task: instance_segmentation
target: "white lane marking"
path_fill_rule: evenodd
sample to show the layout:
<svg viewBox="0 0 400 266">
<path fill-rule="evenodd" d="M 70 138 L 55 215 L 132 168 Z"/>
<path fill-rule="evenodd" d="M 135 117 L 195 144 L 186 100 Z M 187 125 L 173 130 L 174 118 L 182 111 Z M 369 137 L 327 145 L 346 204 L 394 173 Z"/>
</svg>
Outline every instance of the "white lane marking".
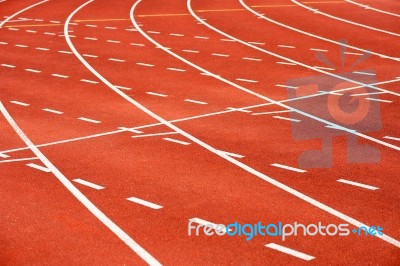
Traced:
<svg viewBox="0 0 400 266">
<path fill-rule="evenodd" d="M 146 46 L 144 44 L 136 43 L 130 43 L 130 45 L 137 46 Z"/>
<path fill-rule="evenodd" d="M 159 93 L 151 92 L 147 92 L 145 93 L 150 95 L 162 97 L 166 97 L 169 95 Z"/>
<path fill-rule="evenodd" d="M 262 61 L 262 59 L 249 57 L 244 57 L 241 59 L 245 60 L 256 61 Z"/>
<path fill-rule="evenodd" d="M 315 257 L 311 256 L 293 249 L 289 248 L 273 243 L 269 243 L 264 246 L 281 252 L 298 258 L 308 261 L 315 259 Z"/>
<path fill-rule="evenodd" d="M 198 53 L 200 52 L 196 50 L 192 50 L 184 49 L 181 51 L 191 53 Z"/>
<path fill-rule="evenodd" d="M 220 152 L 225 153 L 223 154 L 227 155 L 231 157 L 238 158 L 243 158 L 246 156 L 238 154 L 224 151 L 220 150 Z"/>
<path fill-rule="evenodd" d="M 84 37 L 84 39 L 89 40 L 94 40 L 92 41 L 97 40 L 99 40 L 97 38 L 93 37 Z"/>
<path fill-rule="evenodd" d="M 48 168 L 32 163 L 27 164 L 25 165 L 35 169 L 45 172 L 49 173 L 53 171 Z"/>
<path fill-rule="evenodd" d="M 280 87 L 292 89 L 297 89 L 298 87 L 286 85 L 278 84 L 274 85 L 277 87 Z"/>
<path fill-rule="evenodd" d="M 344 54 L 350 55 L 354 55 L 361 56 L 364 54 L 353 52 L 344 52 Z"/>
<path fill-rule="evenodd" d="M 1 64 L 1 66 L 11 68 L 15 68 L 16 66 L 8 64 Z"/>
<path fill-rule="evenodd" d="M 84 25 L 87 27 L 92 27 L 93 28 L 97 27 L 97 25 L 89 24 Z"/>
<path fill-rule="evenodd" d="M 44 32 L 45 35 L 52 35 L 52 36 L 56 35 L 56 33 L 50 32 Z"/>
<path fill-rule="evenodd" d="M 43 108 L 45 109 L 41 109 L 44 111 L 56 114 L 63 114 L 63 112 L 47 108 Z"/>
<path fill-rule="evenodd" d="M 391 103 L 394 101 L 380 99 L 372 98 L 365 98 L 366 100 L 373 101 L 382 102 L 387 103 Z"/>
<path fill-rule="evenodd" d="M 98 58 L 98 56 L 96 55 L 86 54 L 82 54 L 83 56 L 93 58 Z"/>
<path fill-rule="evenodd" d="M 226 54 L 212 53 L 213 56 L 224 57 L 228 57 L 230 56 Z"/>
<path fill-rule="evenodd" d="M 50 23 L 60 24 L 61 22 L 60 21 L 52 20 L 51 19 Z"/>
<path fill-rule="evenodd" d="M 34 19 L 34 21 L 41 22 L 45 21 L 43 20 L 45 19 Z"/>
<path fill-rule="evenodd" d="M 20 44 L 15 44 L 16 47 L 25 48 L 27 48 L 29 46 Z"/>
<path fill-rule="evenodd" d="M 229 42 L 235 42 L 235 40 L 227 39 L 223 38 L 219 39 L 222 41 Z"/>
<path fill-rule="evenodd" d="M 10 156 L 6 154 L 2 153 L 0 153 L 0 157 L 3 158 L 9 158 Z"/>
<path fill-rule="evenodd" d="M 290 121 L 293 122 L 301 122 L 301 120 L 288 118 L 287 117 L 277 116 L 273 116 L 273 118 L 284 120 Z"/>
<path fill-rule="evenodd" d="M 110 29 L 113 30 L 117 29 L 117 27 L 107 26 L 103 27 L 106 29 Z"/>
<path fill-rule="evenodd" d="M 153 137 L 158 136 L 173 135 L 178 133 L 176 132 L 165 132 L 161 133 L 156 133 L 152 134 L 138 135 L 132 136 L 132 138 L 142 138 Z"/>
<path fill-rule="evenodd" d="M 9 44 L 6 42 L 0 42 L 0 44 L 5 45 Z"/>
<path fill-rule="evenodd" d="M 58 53 L 69 54 L 74 54 L 70 51 L 59 50 Z"/>
<path fill-rule="evenodd" d="M 118 129 L 121 129 L 123 131 L 127 131 L 132 132 L 138 134 L 142 134 L 143 132 L 139 130 L 132 128 L 122 127 L 118 127 Z"/>
<path fill-rule="evenodd" d="M 237 81 L 242 81 L 252 83 L 258 83 L 258 81 L 254 80 L 240 78 L 236 78 Z"/>
<path fill-rule="evenodd" d="M 251 114 L 256 116 L 259 115 L 267 115 L 271 114 L 284 113 L 293 112 L 290 110 L 283 110 L 281 111 L 275 111 L 265 112 L 255 113 Z"/>
<path fill-rule="evenodd" d="M 131 90 L 132 88 L 127 87 L 123 86 L 114 85 L 116 88 L 124 90 Z"/>
<path fill-rule="evenodd" d="M 76 199 L 80 202 L 98 219 L 112 232 L 122 241 L 133 251 L 149 264 L 153 266 L 160 266 L 162 265 L 137 243 L 126 233 L 116 224 L 110 219 L 102 212 L 83 194 L 53 165 L 28 138 L 18 126 L 12 118 L 4 107 L 0 101 L 0 110 L 18 135 L 25 143 L 29 148 L 44 164 L 48 169 L 50 169 L 57 179 L 63 184 L 66 189 L 73 194 Z M 68 17 L 64 27 L 64 29 L 67 29 L 72 16 L 77 11 L 75 10 L 73 14 Z M 85 5 L 91 2 L 86 2 Z M 82 8 L 83 6 L 79 7 Z"/>
<path fill-rule="evenodd" d="M 147 31 L 148 33 L 155 34 L 160 34 L 160 32 L 156 31 Z"/>
<path fill-rule="evenodd" d="M 127 60 L 112 58 L 107 59 L 110 61 L 120 62 L 124 62 Z"/>
<path fill-rule="evenodd" d="M 357 182 L 347 180 L 343 179 L 338 179 L 337 182 L 343 183 L 359 187 L 371 190 L 376 190 L 380 188 L 377 187 L 368 185 Z"/>
<path fill-rule="evenodd" d="M 135 64 L 148 67 L 154 67 L 154 65 L 152 64 L 150 64 L 138 62 Z"/>
<path fill-rule="evenodd" d="M 113 43 L 121 43 L 121 41 L 113 40 L 106 40 L 106 42 Z"/>
<path fill-rule="evenodd" d="M 25 106 L 29 106 L 31 104 L 23 103 L 25 102 L 15 101 L 11 101 L 9 102 L 17 105 Z"/>
<path fill-rule="evenodd" d="M 377 74 L 369 72 L 358 71 L 354 71 L 351 73 L 363 75 L 375 76 Z"/>
<path fill-rule="evenodd" d="M 190 99 L 186 99 L 183 101 L 187 102 L 194 103 L 202 105 L 206 105 L 209 103 L 201 101 L 199 101 Z"/>
<path fill-rule="evenodd" d="M 15 17 L 28 10 L 34 7 L 49 1 L 50 0 L 45 0 L 38 2 L 24 8 L 16 12 L 9 16 L 4 20 L 0 23 L 0 27 L 1 29 L 4 25 L 6 23 Z"/>
<path fill-rule="evenodd" d="M 102 122 L 100 121 L 91 119 L 83 117 L 78 117 L 80 118 L 76 118 L 79 120 L 88 122 L 98 124 Z"/>
<path fill-rule="evenodd" d="M 33 30 L 26 30 L 26 32 L 31 33 L 37 33 L 37 31 Z"/>
<path fill-rule="evenodd" d="M 322 12 L 317 9 L 313 9 L 313 8 L 306 5 L 295 0 L 290 0 L 294 3 L 304 8 L 312 11 L 317 14 L 318 14 L 334 19 L 340 21 L 357 26 L 375 31 L 388 34 L 394 36 L 400 37 L 400 34 L 385 30 L 384 30 L 370 26 L 341 18 L 339 17 L 334 16 L 330 14 Z"/>
<path fill-rule="evenodd" d="M 288 48 L 292 49 L 297 48 L 295 46 L 287 45 L 276 45 L 279 47 L 284 48 Z M 263 15 L 265 15 L 264 13 Z"/>
<path fill-rule="evenodd" d="M 37 50 L 48 51 L 51 49 L 47 48 L 38 47 L 34 49 L 36 49 Z"/>
<path fill-rule="evenodd" d="M 330 50 L 322 49 L 315 48 L 311 48 L 309 49 L 313 51 L 323 52 L 327 52 Z"/>
<path fill-rule="evenodd" d="M 28 68 L 26 69 L 25 70 L 25 71 L 35 73 L 42 73 L 40 72 L 42 71 L 38 70 Z"/>
<path fill-rule="evenodd" d="M 180 72 L 184 72 L 187 70 L 176 68 L 165 68 L 168 70 Z"/>
<path fill-rule="evenodd" d="M 159 209 L 163 208 L 163 207 L 157 204 L 147 201 L 134 197 L 130 197 L 128 198 L 127 199 L 127 200 L 144 206 L 154 209 Z"/>
<path fill-rule="evenodd" d="M 15 162 L 30 161 L 37 160 L 40 158 L 36 157 L 29 157 L 27 158 L 13 159 L 5 160 L 1 160 L 0 163 L 8 163 Z"/>
<path fill-rule="evenodd" d="M 15 31 L 19 31 L 19 29 L 17 28 L 8 28 L 8 30 Z"/>
<path fill-rule="evenodd" d="M 344 0 L 347 2 L 352 4 L 357 5 L 366 9 L 371 10 L 385 14 L 393 16 L 400 17 L 400 14 L 393 13 L 379 9 L 372 7 L 368 5 L 363 5 L 365 4 L 358 3 L 354 1 L 348 0 Z"/>
<path fill-rule="evenodd" d="M 50 75 L 53 75 L 51 76 L 62 78 L 67 78 L 70 76 L 58 74 L 56 73 L 54 73 Z"/>
<path fill-rule="evenodd" d="M 261 45 L 265 45 L 265 43 L 257 42 L 247 42 L 250 44 Z"/>
<path fill-rule="evenodd" d="M 201 39 L 209 39 L 209 37 L 201 36 L 194 36 L 194 38 Z"/>
<path fill-rule="evenodd" d="M 303 173 L 307 172 L 306 170 L 293 167 L 292 167 L 285 165 L 277 163 L 274 163 L 270 165 L 278 168 L 280 168 L 285 169 L 291 171 L 297 172 L 299 173 Z"/>
<path fill-rule="evenodd" d="M 82 79 L 79 81 L 93 84 L 97 84 L 100 82 L 86 79 Z"/>
<path fill-rule="evenodd" d="M 227 107 L 229 108 L 225 108 L 228 110 L 237 112 L 250 113 L 253 111 L 249 110 L 248 110 L 241 108 Z"/>
<path fill-rule="evenodd" d="M 317 66 L 313 66 L 313 68 L 318 69 L 332 71 L 336 70 L 333 68 L 325 67 Z"/>
<path fill-rule="evenodd" d="M 190 143 L 188 142 L 186 142 L 170 138 L 164 138 L 162 139 L 170 142 L 172 142 L 183 145 L 190 145 Z"/>
<path fill-rule="evenodd" d="M 393 137 L 389 136 L 385 136 L 382 138 L 394 140 L 396 141 L 400 141 L 400 138 Z"/>
<path fill-rule="evenodd" d="M 84 185 L 88 187 L 90 187 L 94 189 L 99 190 L 104 189 L 105 187 L 98 185 L 88 181 L 83 180 L 78 178 L 79 179 L 74 179 L 73 181 L 82 185 Z"/>
<path fill-rule="evenodd" d="M 285 62 L 280 61 L 276 62 L 276 64 L 289 65 L 297 65 L 297 64 L 289 62 Z"/>
<path fill-rule="evenodd" d="M 183 34 L 171 33 L 169 35 L 178 37 L 182 37 L 185 35 Z"/>
</svg>

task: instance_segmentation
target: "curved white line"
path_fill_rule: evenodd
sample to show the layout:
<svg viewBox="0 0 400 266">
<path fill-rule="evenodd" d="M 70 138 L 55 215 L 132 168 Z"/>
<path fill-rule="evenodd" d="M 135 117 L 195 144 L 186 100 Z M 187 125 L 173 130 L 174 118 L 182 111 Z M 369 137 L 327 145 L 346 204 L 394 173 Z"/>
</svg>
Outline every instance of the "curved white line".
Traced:
<svg viewBox="0 0 400 266">
<path fill-rule="evenodd" d="M 257 16 L 272 23 L 299 33 L 322 40 L 328 42 L 339 45 L 343 45 L 343 44 L 337 41 L 330 39 L 301 30 L 290 26 L 272 19 L 268 17 L 263 14 L 257 12 L 246 4 L 243 0 L 239 0 L 243 7 L 244 7 L 251 12 Z M 368 53 L 384 58 L 390 59 L 395 61 L 400 62 L 400 58 L 398 58 L 371 51 L 367 50 L 357 47 L 346 44 L 346 47 L 363 52 L 364 53 Z"/>
<path fill-rule="evenodd" d="M 42 162 L 57 178 L 74 197 L 80 202 L 98 219 L 118 237 L 133 250 L 140 253 L 141 255 L 146 257 L 151 262 L 153 262 L 152 257 L 148 255 L 146 251 L 145 251 L 127 234 L 101 211 L 81 192 L 50 162 L 47 158 L 30 140 L 19 127 L 10 115 L 0 100 L 0 110 L 8 122 L 23 141 L 29 148 Z M 158 262 L 152 265 L 160 265 Z"/>
<path fill-rule="evenodd" d="M 379 32 L 380 32 L 395 36 L 400 37 L 400 34 L 384 30 L 370 26 L 355 22 L 341 18 L 322 12 L 317 9 L 312 8 L 306 5 L 295 0 L 290 0 L 297 5 L 313 12 L 313 13 L 320 14 L 327 17 L 340 21 L 350 24 L 365 28 Z"/>
<path fill-rule="evenodd" d="M 182 130 L 146 108 L 119 90 L 93 68 L 87 62 L 79 53 L 73 45 L 68 34 L 68 24 L 72 17 L 77 11 L 94 0 L 90 0 L 81 6 L 69 16 L 64 27 L 64 32 L 68 45 L 78 59 L 97 77 L 106 85 L 115 92 L 130 103 L 149 115 L 193 142 L 196 143 L 207 150 L 215 154 L 248 172 L 285 191 L 319 208 L 354 225 L 358 227 L 364 226 L 369 227 L 362 223 L 328 206 L 305 195 L 287 186 L 240 162 L 220 151 Z M 138 31 L 149 40 L 152 40 L 138 25 L 134 17 L 134 12 L 136 7 L 142 0 L 138 0 L 132 7 L 130 12 L 130 16 L 133 24 Z M 389 243 L 393 244 L 397 247 L 400 247 L 400 242 L 386 235 L 378 236 L 378 237 Z M 159 47 L 166 50 L 165 47 Z"/>
<path fill-rule="evenodd" d="M 365 4 L 359 3 L 355 1 L 347 0 L 345 0 L 346 2 L 362 7 L 366 9 L 371 10 L 393 16 L 400 17 L 400 15 L 395 13 L 390 12 L 375 8 Z"/>
<path fill-rule="evenodd" d="M 31 5 L 23 9 L 22 9 L 8 17 L 0 23 L 0 28 L 2 28 L 5 23 L 6 23 L 13 18 L 18 15 L 36 6 L 44 3 L 50 1 L 48 0 L 45 0 L 41 1 L 37 3 Z"/>
</svg>

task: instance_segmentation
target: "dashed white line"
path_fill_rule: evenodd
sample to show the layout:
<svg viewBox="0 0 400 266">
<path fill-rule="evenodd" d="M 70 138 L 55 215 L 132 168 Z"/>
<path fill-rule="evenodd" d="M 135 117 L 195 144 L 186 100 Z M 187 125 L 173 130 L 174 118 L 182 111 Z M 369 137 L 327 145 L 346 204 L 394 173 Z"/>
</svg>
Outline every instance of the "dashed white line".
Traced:
<svg viewBox="0 0 400 266">
<path fill-rule="evenodd" d="M 97 84 L 100 82 L 86 79 L 82 79 L 79 81 L 93 84 Z"/>
<path fill-rule="evenodd" d="M 226 54 L 212 53 L 213 56 L 225 57 L 229 57 L 230 56 Z"/>
<path fill-rule="evenodd" d="M 367 72 L 358 71 L 354 71 L 351 73 L 363 75 L 375 76 L 376 74 L 375 73 Z"/>
<path fill-rule="evenodd" d="M 124 90 L 131 90 L 132 88 L 127 87 L 123 86 L 114 85 L 116 88 Z"/>
<path fill-rule="evenodd" d="M 272 163 L 274 164 L 271 164 L 271 166 L 288 170 L 300 173 L 303 173 L 308 172 L 306 170 L 293 167 L 292 167 L 285 165 L 276 163 Z"/>
<path fill-rule="evenodd" d="M 45 109 L 41 109 L 44 111 L 56 114 L 63 114 L 63 112 L 47 108 L 43 108 Z"/>
<path fill-rule="evenodd" d="M 0 42 L 0 44 L 5 45 L 9 44 L 6 42 Z"/>
<path fill-rule="evenodd" d="M 285 62 L 280 61 L 276 62 L 276 64 L 289 65 L 297 65 L 297 64 L 289 62 Z"/>
<path fill-rule="evenodd" d="M 257 42 L 247 42 L 250 44 L 261 45 L 265 45 L 265 43 Z"/>
<path fill-rule="evenodd" d="M 297 48 L 295 46 L 287 45 L 276 45 L 279 47 L 284 48 L 288 48 L 292 49 Z"/>
<path fill-rule="evenodd" d="M 239 154 L 223 151 L 219 151 L 231 157 L 238 158 L 244 158 L 245 156 Z"/>
<path fill-rule="evenodd" d="M 169 96 L 164 94 L 152 92 L 147 92 L 145 93 L 150 95 L 162 97 L 166 97 Z"/>
<path fill-rule="evenodd" d="M 187 70 L 176 68 L 165 68 L 168 70 L 180 72 L 184 72 Z"/>
<path fill-rule="evenodd" d="M 314 68 L 324 70 L 333 71 L 336 69 L 332 68 L 326 67 L 317 66 L 313 66 Z"/>
<path fill-rule="evenodd" d="M 70 51 L 66 51 L 61 50 L 57 51 L 60 53 L 67 54 L 74 54 Z"/>
<path fill-rule="evenodd" d="M 237 42 L 235 40 L 222 38 L 219 40 L 223 41 L 228 42 Z"/>
<path fill-rule="evenodd" d="M 74 179 L 73 181 L 82 185 L 84 185 L 88 187 L 90 187 L 94 189 L 99 190 L 104 189 L 105 187 L 92 183 L 91 182 L 80 179 Z"/>
<path fill-rule="evenodd" d="M 190 145 L 190 143 L 188 142 L 186 142 L 170 138 L 164 138 L 162 139 L 170 142 L 172 142 L 183 145 Z"/>
<path fill-rule="evenodd" d="M 93 28 L 97 27 L 97 25 L 89 24 L 84 25 L 87 27 L 92 27 Z"/>
<path fill-rule="evenodd" d="M 156 31 L 147 31 L 148 33 L 155 34 L 160 34 L 160 32 Z"/>
<path fill-rule="evenodd" d="M 8 28 L 8 30 L 14 31 L 18 31 L 20 29 L 16 28 Z"/>
<path fill-rule="evenodd" d="M 337 182 L 343 183 L 359 187 L 371 190 L 376 190 L 380 188 L 377 187 L 368 185 L 356 182 L 343 179 L 338 179 Z"/>
<path fill-rule="evenodd" d="M 107 59 L 110 61 L 120 62 L 124 62 L 127 60 L 112 58 Z"/>
<path fill-rule="evenodd" d="M 382 102 L 387 103 L 391 103 L 394 101 L 380 99 L 374 98 L 365 98 L 366 100 L 373 101 Z"/>
<path fill-rule="evenodd" d="M 293 122 L 301 122 L 301 120 L 288 118 L 287 117 L 277 116 L 273 116 L 273 118 L 284 120 L 290 121 Z"/>
<path fill-rule="evenodd" d="M 67 78 L 70 76 L 58 74 L 54 73 L 56 74 L 51 74 L 52 76 L 62 78 Z"/>
<path fill-rule="evenodd" d="M 194 36 L 194 38 L 201 39 L 209 39 L 209 37 L 201 36 Z"/>
<path fill-rule="evenodd" d="M 10 101 L 10 103 L 11 103 L 22 106 L 27 106 L 31 105 L 23 102 L 12 100 L 14 101 Z"/>
<path fill-rule="evenodd" d="M 25 164 L 28 166 L 35 169 L 45 172 L 50 173 L 51 171 L 51 170 L 47 168 L 33 163 L 28 163 L 30 164 Z"/>
<path fill-rule="evenodd" d="M 8 64 L 1 64 L 1 66 L 11 68 L 15 68 L 16 66 Z"/>
<path fill-rule="evenodd" d="M 310 50 L 315 51 L 323 52 L 327 52 L 330 50 L 322 49 L 314 48 L 310 48 Z"/>
<path fill-rule="evenodd" d="M 52 36 L 56 35 L 56 33 L 50 32 L 44 32 L 45 35 L 52 35 Z"/>
<path fill-rule="evenodd" d="M 152 64 L 150 64 L 138 62 L 135 64 L 148 67 L 154 67 L 154 65 Z"/>
<path fill-rule="evenodd" d="M 25 70 L 25 71 L 35 73 L 42 73 L 40 72 L 42 71 L 38 70 L 28 68 L 26 69 Z"/>
<path fill-rule="evenodd" d="M 241 58 L 245 60 L 256 61 L 262 61 L 262 59 L 256 58 L 246 57 Z"/>
<path fill-rule="evenodd" d="M 82 56 L 93 58 L 98 58 L 98 56 L 96 55 L 86 54 L 82 54 Z"/>
<path fill-rule="evenodd" d="M 361 56 L 364 54 L 353 52 L 344 52 L 344 54 L 350 55 L 354 55 Z"/>
<path fill-rule="evenodd" d="M 135 43 L 130 43 L 130 45 L 137 46 L 145 46 L 145 44 Z"/>
<path fill-rule="evenodd" d="M 183 34 L 171 33 L 169 35 L 178 37 L 182 37 L 185 35 Z"/>
<path fill-rule="evenodd" d="M 58 24 L 62 22 L 59 21 L 52 20 L 49 22 L 54 23 Z"/>
<path fill-rule="evenodd" d="M 280 87 L 292 89 L 297 89 L 298 87 L 286 85 L 278 84 L 274 85 L 277 87 Z"/>
<path fill-rule="evenodd" d="M 201 101 L 199 101 L 190 99 L 186 99 L 183 101 L 187 102 L 194 103 L 202 105 L 206 105 L 209 103 Z"/>
<path fill-rule="evenodd" d="M 181 51 L 191 53 L 198 53 L 200 52 L 196 50 L 192 50 L 184 49 Z"/>
<path fill-rule="evenodd" d="M 256 116 L 259 115 L 267 115 L 271 114 L 284 113 L 293 112 L 290 110 L 283 110 L 281 111 L 275 111 L 265 112 L 255 113 L 251 114 Z"/>
<path fill-rule="evenodd" d="M 154 209 L 159 209 L 163 208 L 163 207 L 157 204 L 147 201 L 134 197 L 129 197 L 131 198 L 127 198 L 127 200 L 144 206 Z"/>
<path fill-rule="evenodd" d="M 48 51 L 51 49 L 47 48 L 38 47 L 34 49 L 44 51 Z"/>
<path fill-rule="evenodd" d="M 114 30 L 118 28 L 117 27 L 106 26 L 103 28 L 108 29 Z"/>
<path fill-rule="evenodd" d="M 237 81 L 242 81 L 252 83 L 256 83 L 259 81 L 253 80 L 240 78 L 236 78 Z"/>
<path fill-rule="evenodd" d="M 80 117 L 77 119 L 82 121 L 98 124 L 102 122 L 100 121 L 91 119 L 83 117 Z"/>
<path fill-rule="evenodd" d="M 10 156 L 6 154 L 2 153 L 0 153 L 0 157 L 3 158 L 9 158 Z"/>
<path fill-rule="evenodd" d="M 113 40 L 106 40 L 106 42 L 113 43 L 121 43 L 121 41 Z"/>
<path fill-rule="evenodd" d="M 269 243 L 264 246 L 281 252 L 298 258 L 308 261 L 315 259 L 315 257 L 314 257 L 298 251 L 273 243 Z"/>
<path fill-rule="evenodd" d="M 400 138 L 393 137 L 389 136 L 386 136 L 382 138 L 389 139 L 397 141 L 400 141 Z"/>
<path fill-rule="evenodd" d="M 25 48 L 27 48 L 29 46 L 20 44 L 15 44 L 16 47 Z"/>
<path fill-rule="evenodd" d="M 84 39 L 89 40 L 99 40 L 97 38 L 93 37 L 84 37 Z"/>
<path fill-rule="evenodd" d="M 31 33 L 37 33 L 37 31 L 33 30 L 26 30 L 26 32 Z"/>
</svg>

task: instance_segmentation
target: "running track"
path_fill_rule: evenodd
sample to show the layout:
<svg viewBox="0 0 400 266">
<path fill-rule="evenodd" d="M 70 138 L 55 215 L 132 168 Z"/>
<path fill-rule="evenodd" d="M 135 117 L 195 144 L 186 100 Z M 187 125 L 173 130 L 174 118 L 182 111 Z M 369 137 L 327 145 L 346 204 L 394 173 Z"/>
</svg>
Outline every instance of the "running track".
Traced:
<svg viewBox="0 0 400 266">
<path fill-rule="evenodd" d="M 0 165 L 2 181 L 0 188 L 0 265 L 56 264 L 67 265 L 212 265 L 303 265 L 396 265 L 400 260 L 399 199 L 400 147 L 399 112 L 400 52 L 400 2 L 393 0 L 376 1 L 366 0 L 347 1 L 247 0 L 202 1 L 196 0 L 68 1 L 0 0 L 0 100 L 1 120 Z M 248 242 L 243 237 L 187 236 L 188 221 L 195 218 L 218 224 L 270 222 L 339 224 L 348 223 L 353 227 L 380 225 L 385 235 L 379 237 L 350 235 L 346 237 L 302 236 L 290 237 L 283 241 L 275 237 L 256 237 Z M 371 100 L 360 97 L 360 102 L 379 101 L 381 128 L 372 132 L 353 131 L 350 126 L 322 116 L 318 111 L 327 92 L 312 91 L 295 99 L 288 97 L 287 80 L 322 76 L 347 84 L 335 93 L 355 94 L 369 91 Z M 296 123 L 307 124 L 329 136 L 338 130 L 343 133 L 334 138 L 332 146 L 332 165 L 325 168 L 300 168 L 299 157 L 303 151 L 321 148 L 321 137 L 297 141 L 292 130 Z M 379 162 L 347 162 L 347 143 L 352 138 L 367 147 L 365 153 L 381 152 Z M 339 74 L 358 70 L 364 75 L 373 71 L 376 82 Z M 271 248 L 271 243 L 309 255 L 299 257 Z M 368 185 L 370 189 L 336 181 L 341 179 Z"/>
</svg>

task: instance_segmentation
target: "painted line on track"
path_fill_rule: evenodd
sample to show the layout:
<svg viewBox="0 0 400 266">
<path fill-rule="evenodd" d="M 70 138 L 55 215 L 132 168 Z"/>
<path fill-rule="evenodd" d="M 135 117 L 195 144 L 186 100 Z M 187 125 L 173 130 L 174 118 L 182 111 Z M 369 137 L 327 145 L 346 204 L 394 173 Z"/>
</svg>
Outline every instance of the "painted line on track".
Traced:
<svg viewBox="0 0 400 266">
<path fill-rule="evenodd" d="M 347 180 L 343 179 L 338 179 L 337 182 L 338 182 L 351 185 L 367 189 L 372 190 L 377 190 L 380 188 L 373 186 L 364 184 L 357 182 Z"/>
</svg>

